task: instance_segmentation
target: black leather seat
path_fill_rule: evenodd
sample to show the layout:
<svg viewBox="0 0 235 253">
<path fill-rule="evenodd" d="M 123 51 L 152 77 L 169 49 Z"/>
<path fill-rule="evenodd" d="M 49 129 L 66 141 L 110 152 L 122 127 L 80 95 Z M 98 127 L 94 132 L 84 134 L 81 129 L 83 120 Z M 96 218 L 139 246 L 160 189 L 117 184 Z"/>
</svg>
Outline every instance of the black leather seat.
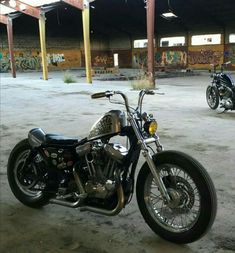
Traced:
<svg viewBox="0 0 235 253">
<path fill-rule="evenodd" d="M 82 144 L 86 142 L 87 140 L 87 138 L 82 139 L 80 138 L 76 138 L 66 137 L 62 135 L 58 134 L 45 134 L 45 132 L 40 128 L 36 128 L 29 131 L 28 138 L 29 142 L 32 147 L 38 147 L 42 145 L 48 145 L 65 146 L 69 146 L 78 144 Z"/>
<path fill-rule="evenodd" d="M 45 137 L 45 142 L 46 144 L 59 145 L 73 145 L 78 143 L 80 139 L 76 138 L 66 137 L 62 135 L 58 134 L 46 134 Z"/>
</svg>

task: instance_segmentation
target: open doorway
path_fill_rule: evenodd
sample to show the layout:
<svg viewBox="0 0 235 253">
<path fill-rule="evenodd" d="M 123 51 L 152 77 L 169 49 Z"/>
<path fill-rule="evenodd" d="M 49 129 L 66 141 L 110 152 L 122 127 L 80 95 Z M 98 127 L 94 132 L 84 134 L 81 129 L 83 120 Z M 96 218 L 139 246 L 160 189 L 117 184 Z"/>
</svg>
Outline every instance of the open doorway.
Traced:
<svg viewBox="0 0 235 253">
<path fill-rule="evenodd" d="M 118 55 L 116 52 L 113 56 L 114 62 L 114 67 L 118 67 L 119 65 L 118 59 Z"/>
</svg>

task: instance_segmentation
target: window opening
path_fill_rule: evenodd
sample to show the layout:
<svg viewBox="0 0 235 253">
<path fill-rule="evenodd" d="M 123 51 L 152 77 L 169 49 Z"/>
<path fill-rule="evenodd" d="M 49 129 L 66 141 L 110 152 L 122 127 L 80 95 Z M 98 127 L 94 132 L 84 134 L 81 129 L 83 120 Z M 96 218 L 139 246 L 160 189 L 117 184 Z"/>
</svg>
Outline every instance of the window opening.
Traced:
<svg viewBox="0 0 235 253">
<path fill-rule="evenodd" d="M 114 60 L 114 67 L 118 67 L 119 66 L 118 59 L 118 55 L 116 52 L 113 56 Z"/>
<path fill-rule="evenodd" d="M 235 43 L 235 34 L 230 34 L 229 37 L 229 43 Z"/>
<path fill-rule="evenodd" d="M 183 36 L 179 36 L 177 37 L 169 37 L 161 38 L 160 41 L 160 47 L 165 47 L 180 46 L 184 46 L 185 44 L 185 37 Z"/>
<path fill-rule="evenodd" d="M 221 44 L 221 34 L 206 34 L 204 35 L 193 35 L 192 38 L 192 45 L 206 45 Z"/>
</svg>

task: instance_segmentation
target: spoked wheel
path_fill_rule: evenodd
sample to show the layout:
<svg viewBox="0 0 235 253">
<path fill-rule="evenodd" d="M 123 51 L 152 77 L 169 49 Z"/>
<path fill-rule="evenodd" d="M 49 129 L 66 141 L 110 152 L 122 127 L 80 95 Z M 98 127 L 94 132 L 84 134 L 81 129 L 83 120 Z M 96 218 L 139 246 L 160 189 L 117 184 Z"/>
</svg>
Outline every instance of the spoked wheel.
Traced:
<svg viewBox="0 0 235 253">
<path fill-rule="evenodd" d="M 216 87 L 214 86 L 209 85 L 207 88 L 206 93 L 206 99 L 208 104 L 210 108 L 214 110 L 218 107 L 220 98 L 219 97 L 219 93 Z"/>
<path fill-rule="evenodd" d="M 48 201 L 48 199 L 43 192 L 42 189 L 45 188 L 45 184 L 39 180 L 39 173 L 38 168 L 36 165 L 36 160 L 40 158 L 38 154 L 32 157 L 32 160 L 28 161 L 29 156 L 31 148 L 30 147 L 27 138 L 17 144 L 12 151 L 9 158 L 8 163 L 8 178 L 9 184 L 13 193 L 18 200 L 22 202 L 22 203 L 31 207 L 39 207 L 45 205 Z"/>
<path fill-rule="evenodd" d="M 137 181 L 137 201 L 141 212 L 146 222 L 155 233 L 167 240 L 177 243 L 190 243 L 200 238 L 211 226 L 215 218 L 217 203 L 215 190 L 212 182 L 209 176 L 203 167 L 194 159 L 182 153 L 173 151 L 166 151 L 155 156 L 155 163 L 159 173 L 171 199 L 170 203 L 165 203 L 157 186 L 150 170 L 146 163 L 141 169 Z"/>
</svg>

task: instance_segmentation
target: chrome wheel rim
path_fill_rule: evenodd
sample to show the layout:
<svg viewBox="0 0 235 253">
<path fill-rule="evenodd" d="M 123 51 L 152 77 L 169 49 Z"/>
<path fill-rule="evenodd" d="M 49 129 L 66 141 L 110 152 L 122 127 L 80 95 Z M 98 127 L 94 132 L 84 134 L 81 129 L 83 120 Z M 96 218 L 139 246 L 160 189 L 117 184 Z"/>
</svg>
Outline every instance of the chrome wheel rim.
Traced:
<svg viewBox="0 0 235 253">
<path fill-rule="evenodd" d="M 24 174 L 23 176 L 23 167 L 27 158 L 29 154 L 30 150 L 26 150 L 19 154 L 19 155 L 16 160 L 14 168 L 14 175 L 15 181 L 18 187 L 23 193 L 29 197 L 39 198 L 42 194 L 42 191 L 39 190 L 40 186 L 39 187 L 39 182 L 36 180 L 37 176 L 37 171 L 35 166 L 32 162 L 29 166 L 30 174 L 31 175 L 26 178 Z"/>
<path fill-rule="evenodd" d="M 144 200 L 147 208 L 151 216 L 155 221 L 159 225 L 165 229 L 171 232 L 177 233 L 181 233 L 187 231 L 192 228 L 197 221 L 200 213 L 200 197 L 199 192 L 196 185 L 188 173 L 181 168 L 177 166 L 169 164 L 159 167 L 160 175 L 164 182 L 166 186 L 168 192 L 172 200 L 170 204 L 165 204 L 163 200 L 158 187 L 155 182 L 151 173 L 148 176 L 145 182 L 144 191 Z M 165 181 L 169 178 L 174 182 L 170 184 Z"/>
<path fill-rule="evenodd" d="M 214 89 L 210 88 L 209 92 L 208 93 L 208 102 L 211 107 L 214 107 L 216 103 L 216 95 Z"/>
</svg>

